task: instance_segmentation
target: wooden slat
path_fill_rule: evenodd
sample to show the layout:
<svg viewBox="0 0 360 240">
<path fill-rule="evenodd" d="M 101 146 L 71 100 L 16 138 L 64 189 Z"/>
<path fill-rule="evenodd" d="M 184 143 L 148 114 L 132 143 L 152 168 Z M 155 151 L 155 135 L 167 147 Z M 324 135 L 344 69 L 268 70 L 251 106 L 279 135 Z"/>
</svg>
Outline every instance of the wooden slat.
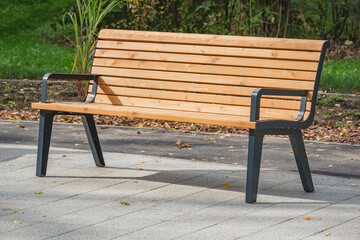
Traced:
<svg viewBox="0 0 360 240">
<path fill-rule="evenodd" d="M 318 62 L 295 61 L 251 58 L 237 57 L 208 56 L 189 54 L 160 53 L 149 52 L 133 51 L 119 50 L 97 49 L 95 52 L 95 57 L 110 58 L 128 59 L 143 60 L 150 60 L 170 62 L 198 63 L 202 64 L 225 65 L 234 66 L 257 67 L 279 69 L 299 70 L 312 71 L 316 71 L 318 66 Z"/>
<path fill-rule="evenodd" d="M 62 102 L 60 103 L 32 103 L 32 108 L 37 109 L 59 111 L 73 112 L 89 114 L 98 114 L 116 116 L 132 117 L 152 119 L 159 119 L 169 121 L 178 121 L 195 123 L 210 124 L 225 126 L 241 127 L 246 128 L 255 128 L 256 122 L 250 122 L 247 117 L 245 117 L 234 115 L 217 114 L 209 113 L 187 112 L 182 111 L 148 108 L 134 107 L 113 105 L 92 103 L 70 103 Z"/>
<path fill-rule="evenodd" d="M 240 115 L 250 117 L 250 107 L 215 104 L 198 103 L 192 102 L 175 101 L 155 99 L 150 99 L 130 97 L 117 96 L 105 95 L 97 95 L 96 102 L 100 103 L 104 103 L 118 105 L 129 106 L 144 107 L 164 109 L 177 110 L 193 112 L 213 113 L 220 114 Z M 289 120 L 294 120 L 298 114 L 298 111 L 285 110 L 281 109 L 276 109 L 262 108 L 260 111 L 260 116 L 263 118 L 273 118 Z"/>
<path fill-rule="evenodd" d="M 202 46 L 193 45 L 177 44 L 153 43 L 135 42 L 131 42 L 109 41 L 99 40 L 97 43 L 97 48 L 102 49 L 111 49 L 132 50 L 154 52 L 177 53 L 185 53 L 206 55 L 219 56 L 231 56 L 261 58 L 272 59 L 276 59 L 313 61 L 317 62 L 318 60 L 319 62 L 320 52 L 291 51 L 287 50 L 251 49 L 253 48 L 226 47 Z"/>
<path fill-rule="evenodd" d="M 314 81 L 316 76 L 316 72 L 301 71 L 287 70 L 269 69 L 259 68 L 237 67 L 229 66 L 219 66 L 200 64 L 178 63 L 174 63 L 153 61 L 133 60 L 117 59 L 99 58 L 95 58 L 93 62 L 93 66 L 102 67 L 125 68 L 135 69 L 150 70 L 154 70 L 175 72 L 196 73 L 204 73 L 220 75 L 240 76 L 247 77 L 269 78 L 282 79 L 305 80 L 310 81 Z"/>
<path fill-rule="evenodd" d="M 159 32 L 124 30 L 119 30 L 103 29 L 99 34 L 100 39 L 114 40 L 137 41 L 153 42 L 174 43 L 182 42 L 189 44 L 211 45 L 224 46 L 233 46 L 259 48 L 280 49 L 291 49 L 311 51 L 321 51 L 322 44 L 326 41 L 295 39 L 273 38 L 250 37 L 238 36 L 210 35 L 211 34 L 200 34 L 178 33 Z"/>
<path fill-rule="evenodd" d="M 116 95 L 121 96 L 137 97 L 159 99 L 177 100 L 182 101 L 194 102 L 211 103 L 215 103 L 229 105 L 250 106 L 252 100 L 248 97 L 230 96 L 221 95 L 207 94 L 201 94 L 185 92 L 181 92 L 158 90 L 147 89 L 129 88 L 117 88 L 112 92 Z M 261 101 L 261 107 L 269 108 L 282 109 L 299 110 L 300 105 L 300 101 L 287 100 L 283 100 L 263 98 Z M 101 89 L 105 87 L 98 87 L 98 95 L 105 94 L 105 92 Z M 92 90 L 92 86 L 89 87 L 89 94 Z M 307 105 L 307 110 L 310 110 L 310 104 Z M 94 102 L 97 102 L 98 98 L 96 98 Z"/>
<path fill-rule="evenodd" d="M 92 73 L 101 75 L 101 84 L 108 84 L 110 85 L 118 83 L 118 78 L 107 76 L 118 76 L 124 78 L 133 78 L 157 80 L 186 82 L 229 85 L 242 86 L 246 87 L 267 88 L 293 89 L 312 90 L 314 86 L 314 83 L 309 81 L 299 81 L 291 80 L 271 79 L 253 78 L 245 77 L 223 76 L 205 74 L 174 73 L 146 70 L 113 68 L 95 67 L 92 68 Z M 222 85 L 218 85 L 219 88 Z"/>
<path fill-rule="evenodd" d="M 177 91 L 193 92 L 202 93 L 208 93 L 228 95 L 243 96 L 250 96 L 255 89 L 254 87 L 225 86 L 210 84 L 201 84 L 195 83 L 177 82 L 137 79 L 123 78 L 104 77 L 99 78 L 99 84 L 112 85 L 116 86 L 141 88 L 150 89 L 170 90 Z M 287 99 L 299 99 L 299 97 L 281 97 Z M 111 94 L 112 89 L 116 89 L 116 87 L 109 88 L 107 93 Z M 309 94 L 308 98 L 311 99 L 311 95 Z M 99 87 L 105 89 L 103 85 Z"/>
</svg>

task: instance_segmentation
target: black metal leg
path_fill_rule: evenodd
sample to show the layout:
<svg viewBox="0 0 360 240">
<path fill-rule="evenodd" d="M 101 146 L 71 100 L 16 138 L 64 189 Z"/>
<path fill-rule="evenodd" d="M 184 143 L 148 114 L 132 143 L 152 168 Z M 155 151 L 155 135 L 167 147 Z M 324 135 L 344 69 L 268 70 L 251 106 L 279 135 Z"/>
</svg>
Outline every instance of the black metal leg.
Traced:
<svg viewBox="0 0 360 240">
<path fill-rule="evenodd" d="M 104 158 L 103 157 L 101 148 L 97 132 L 93 116 L 91 115 L 85 115 L 81 117 L 84 125 L 85 131 L 87 135 L 88 140 L 94 159 L 96 166 L 101 167 L 105 166 Z"/>
<path fill-rule="evenodd" d="M 246 194 L 246 201 L 247 203 L 251 203 L 256 202 L 259 178 L 260 167 L 262 148 L 264 134 L 257 131 L 253 129 L 250 129 L 249 135 L 248 160 L 247 171 Z"/>
<path fill-rule="evenodd" d="M 37 157 L 37 161 L 36 176 L 41 177 L 45 176 L 46 174 L 47 165 L 49 152 L 49 148 L 50 144 L 52 128 L 53 120 L 54 115 L 53 112 L 44 110 L 40 110 L 40 116 L 39 133 L 38 146 Z"/>
<path fill-rule="evenodd" d="M 310 170 L 307 157 L 305 148 L 302 136 L 301 130 L 295 130 L 294 133 L 289 135 L 291 142 L 296 161 L 300 175 L 304 190 L 307 192 L 313 192 L 314 188 L 313 184 Z"/>
</svg>

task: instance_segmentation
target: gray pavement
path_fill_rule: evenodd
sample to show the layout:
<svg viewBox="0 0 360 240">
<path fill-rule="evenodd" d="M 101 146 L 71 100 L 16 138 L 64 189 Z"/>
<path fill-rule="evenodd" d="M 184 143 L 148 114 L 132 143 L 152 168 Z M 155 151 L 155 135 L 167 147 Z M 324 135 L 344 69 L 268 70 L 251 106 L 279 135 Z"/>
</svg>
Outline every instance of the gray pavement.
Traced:
<svg viewBox="0 0 360 240">
<path fill-rule="evenodd" d="M 258 202 L 254 204 L 244 204 L 245 190 L 247 137 L 221 134 L 185 133 L 174 131 L 112 127 L 98 130 L 104 151 L 106 168 L 95 168 L 81 125 L 67 124 L 55 124 L 47 176 L 43 178 L 35 177 L 37 123 L 9 121 L 0 121 L 0 239 L 190 239 L 360 239 L 360 211 L 359 146 L 306 142 L 310 162 L 312 169 L 325 174 L 313 174 L 315 193 L 303 192 L 299 175 L 294 170 L 295 164 L 287 139 L 266 138 L 259 187 Z M 174 149 L 176 140 L 193 144 L 192 149 Z M 19 124 L 25 128 L 17 128 Z"/>
<path fill-rule="evenodd" d="M 110 126 L 105 129 L 98 128 L 99 138 L 104 151 L 111 152 L 125 153 L 188 159 L 229 164 L 237 163 L 241 165 L 246 165 L 248 136 L 205 133 L 198 132 L 184 133 L 178 131 L 158 129 Z M 360 145 L 341 144 L 309 141 L 305 141 L 310 166 L 313 173 L 360 178 Z M 290 171 L 297 171 L 296 165 L 289 140 L 285 138 L 265 137 L 263 150 L 262 167 Z M 0 143 L 8 143 L 35 146 L 37 142 L 38 130 L 38 122 L 20 121 L 0 121 Z M 85 133 L 82 124 L 64 124 L 54 123 L 51 147 L 82 149 L 89 149 Z M 21 148 L 9 150 L 2 149 L 4 154 L 0 154 L 0 161 L 14 156 L 18 157 L 27 152 Z M 176 149 L 176 140 L 189 144 L 193 144 L 191 148 Z M 25 127 L 20 129 L 16 126 L 21 125 Z"/>
</svg>

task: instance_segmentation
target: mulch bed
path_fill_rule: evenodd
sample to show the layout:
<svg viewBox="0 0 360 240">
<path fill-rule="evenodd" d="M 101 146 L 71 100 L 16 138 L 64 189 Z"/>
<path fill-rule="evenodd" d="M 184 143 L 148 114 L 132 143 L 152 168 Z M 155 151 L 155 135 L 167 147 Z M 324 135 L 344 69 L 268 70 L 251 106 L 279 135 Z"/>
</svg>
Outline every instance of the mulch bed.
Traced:
<svg viewBox="0 0 360 240">
<path fill-rule="evenodd" d="M 184 132 L 200 131 L 205 132 L 213 132 L 222 133 L 241 134 L 245 135 L 248 134 L 248 129 L 229 127 L 188 123 L 176 122 L 169 122 L 156 120 L 152 120 L 128 117 L 112 117 L 100 115 L 96 115 L 94 116 L 96 124 L 107 125 L 124 126 L 147 127 L 153 128 L 174 129 Z M 356 144 L 360 144 L 360 128 L 357 124 L 341 126 L 335 126 L 330 120 L 326 125 L 322 124 L 313 125 L 302 132 L 305 140 L 310 140 Z M 9 110 L 0 110 L 0 119 L 14 120 L 39 121 L 39 111 L 32 111 L 28 108 L 23 109 Z M 55 122 L 74 123 L 81 123 L 81 117 L 72 115 L 66 115 L 62 116 L 56 116 L 54 120 Z"/>
</svg>

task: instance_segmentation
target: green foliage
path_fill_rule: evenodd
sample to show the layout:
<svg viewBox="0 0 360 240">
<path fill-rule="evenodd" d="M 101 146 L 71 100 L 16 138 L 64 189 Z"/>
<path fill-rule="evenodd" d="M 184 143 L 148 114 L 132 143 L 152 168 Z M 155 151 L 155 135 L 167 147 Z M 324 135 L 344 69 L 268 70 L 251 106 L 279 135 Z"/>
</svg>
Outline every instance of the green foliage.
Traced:
<svg viewBox="0 0 360 240">
<path fill-rule="evenodd" d="M 113 0 L 109 2 L 109 0 L 76 0 L 77 7 L 76 12 L 69 12 L 64 15 L 63 20 L 65 23 L 65 18 L 67 15 L 70 19 L 73 26 L 74 34 L 74 41 L 71 41 L 75 47 L 75 61 L 74 65 L 76 69 L 76 72 L 83 73 L 89 73 L 90 69 L 91 59 L 90 59 L 94 52 L 97 33 L 99 23 L 101 22 L 105 15 L 109 13 L 114 7 L 121 2 L 118 0 Z"/>
<path fill-rule="evenodd" d="M 115 8 L 104 20 L 103 26 L 113 28 L 164 31 L 189 32 L 220 34 L 243 35 L 274 37 L 307 38 L 315 38 L 341 40 L 350 40 L 356 44 L 360 44 L 360 1 L 354 0 L 325 1 L 319 0 L 277 0 L 273 1 L 257 0 L 225 0 L 221 1 L 213 0 L 166 0 L 162 1 L 146 0 L 130 0 Z"/>
</svg>

